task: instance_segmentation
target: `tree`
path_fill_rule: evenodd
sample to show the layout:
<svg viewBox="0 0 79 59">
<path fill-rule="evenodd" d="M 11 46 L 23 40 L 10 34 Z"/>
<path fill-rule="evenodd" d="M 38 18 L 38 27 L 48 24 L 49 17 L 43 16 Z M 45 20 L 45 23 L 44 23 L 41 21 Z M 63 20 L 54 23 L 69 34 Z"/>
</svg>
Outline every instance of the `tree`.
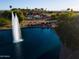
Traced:
<svg viewBox="0 0 79 59">
<path fill-rule="evenodd" d="M 43 7 L 42 9 L 41 7 L 41 11 L 44 11 Z"/>
<path fill-rule="evenodd" d="M 26 13 L 24 9 L 19 9 L 13 8 L 12 11 L 17 14 L 20 21 L 21 23 L 21 21 L 26 19 L 25 15 Z"/>
<path fill-rule="evenodd" d="M 38 11 L 38 8 L 35 8 L 35 11 Z"/>
<path fill-rule="evenodd" d="M 71 9 L 71 12 L 73 12 L 73 9 Z"/>
<path fill-rule="evenodd" d="M 52 20 L 58 20 L 58 15 L 56 14 L 52 14 L 51 17 Z"/>
<path fill-rule="evenodd" d="M 11 19 L 11 11 L 5 11 L 2 13 L 2 17 L 5 18 Z"/>
<path fill-rule="evenodd" d="M 70 8 L 67 8 L 67 11 L 70 11 Z"/>
</svg>

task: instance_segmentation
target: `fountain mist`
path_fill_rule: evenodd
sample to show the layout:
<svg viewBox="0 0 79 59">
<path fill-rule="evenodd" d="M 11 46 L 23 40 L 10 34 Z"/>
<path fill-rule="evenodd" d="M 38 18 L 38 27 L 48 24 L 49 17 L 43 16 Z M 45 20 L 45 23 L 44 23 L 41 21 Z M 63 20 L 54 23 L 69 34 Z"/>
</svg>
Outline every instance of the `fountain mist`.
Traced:
<svg viewBox="0 0 79 59">
<path fill-rule="evenodd" d="M 19 21 L 16 13 L 14 17 L 14 13 L 12 11 L 12 26 L 13 38 L 13 43 L 18 43 L 24 40 L 22 39 L 21 35 L 21 32 L 19 22 Z"/>
</svg>

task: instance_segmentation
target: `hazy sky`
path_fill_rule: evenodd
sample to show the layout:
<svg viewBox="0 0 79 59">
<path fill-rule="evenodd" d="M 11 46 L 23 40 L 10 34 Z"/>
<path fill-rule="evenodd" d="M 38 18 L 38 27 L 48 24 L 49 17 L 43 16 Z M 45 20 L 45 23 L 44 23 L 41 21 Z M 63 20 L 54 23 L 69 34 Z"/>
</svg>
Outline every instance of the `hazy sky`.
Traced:
<svg viewBox="0 0 79 59">
<path fill-rule="evenodd" d="M 9 9 L 9 5 L 12 5 L 13 7 L 24 8 L 28 7 L 29 8 L 36 8 L 34 7 L 39 8 L 46 8 L 50 10 L 63 10 L 69 8 L 73 8 L 75 10 L 79 10 L 79 0 L 0 0 L 0 10 L 5 9 Z"/>
</svg>

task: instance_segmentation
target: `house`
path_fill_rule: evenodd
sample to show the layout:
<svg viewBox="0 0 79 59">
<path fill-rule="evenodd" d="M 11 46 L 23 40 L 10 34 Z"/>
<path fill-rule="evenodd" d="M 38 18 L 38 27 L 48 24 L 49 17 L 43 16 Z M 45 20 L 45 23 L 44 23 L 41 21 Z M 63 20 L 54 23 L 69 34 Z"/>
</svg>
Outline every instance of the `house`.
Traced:
<svg viewBox="0 0 79 59">
<path fill-rule="evenodd" d="M 41 19 L 44 20 L 42 19 L 46 20 L 51 19 L 51 17 L 40 13 L 31 13 L 27 15 L 27 18 L 30 19 Z"/>
</svg>

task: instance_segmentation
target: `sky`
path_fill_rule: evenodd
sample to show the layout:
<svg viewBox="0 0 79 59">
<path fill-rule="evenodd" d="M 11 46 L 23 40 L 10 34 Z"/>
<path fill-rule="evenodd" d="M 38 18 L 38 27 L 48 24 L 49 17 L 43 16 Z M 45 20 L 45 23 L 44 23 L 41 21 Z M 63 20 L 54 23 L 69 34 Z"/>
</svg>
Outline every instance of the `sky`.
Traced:
<svg viewBox="0 0 79 59">
<path fill-rule="evenodd" d="M 32 8 L 42 8 L 46 9 L 47 7 L 47 10 L 66 10 L 68 8 L 72 8 L 74 10 L 79 10 L 79 0 L 0 0 L 0 10 L 10 9 L 9 6 L 10 5 L 12 5 L 14 9 L 15 8 L 27 8 L 25 7 Z"/>
</svg>

